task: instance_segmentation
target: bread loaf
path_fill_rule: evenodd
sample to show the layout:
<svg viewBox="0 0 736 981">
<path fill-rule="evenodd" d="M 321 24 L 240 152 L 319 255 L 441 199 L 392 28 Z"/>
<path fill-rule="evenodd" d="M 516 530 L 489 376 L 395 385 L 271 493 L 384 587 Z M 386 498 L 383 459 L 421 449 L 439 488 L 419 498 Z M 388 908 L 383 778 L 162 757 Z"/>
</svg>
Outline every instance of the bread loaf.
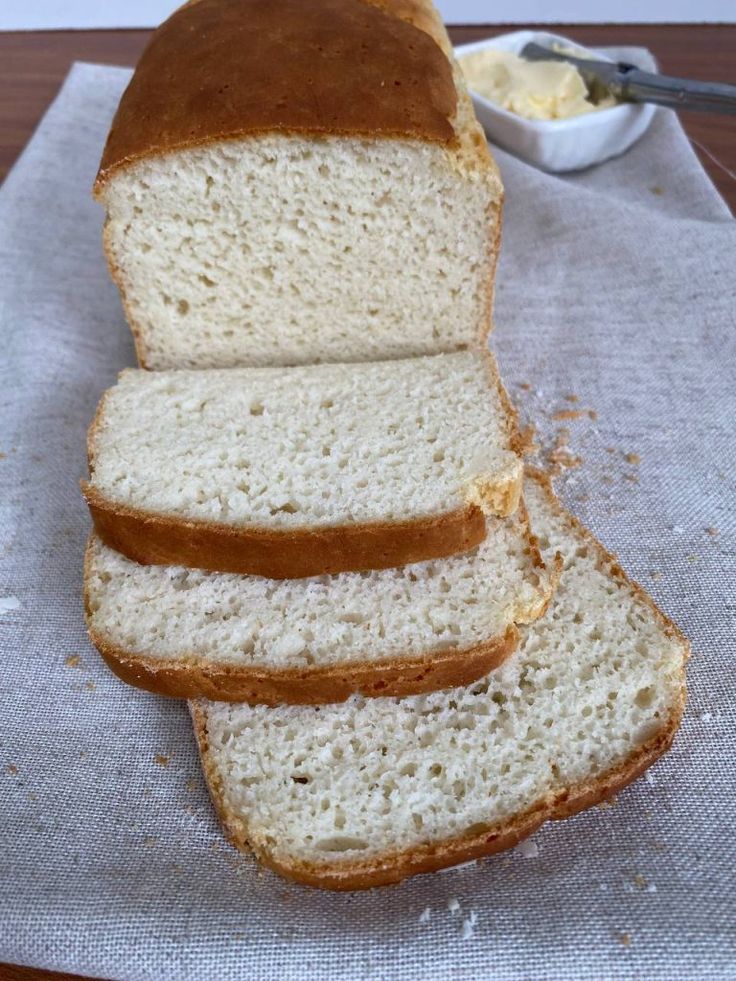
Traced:
<svg viewBox="0 0 736 981">
<path fill-rule="evenodd" d="M 490 330 L 492 284 L 500 225 L 502 187 L 440 19 L 428 0 L 201 0 L 180 9 L 155 32 L 119 105 L 103 155 L 94 191 L 106 210 L 104 241 L 111 272 L 120 289 L 142 366 L 154 369 L 303 364 L 325 361 L 373 360 L 458 350 L 480 341 Z"/>
<path fill-rule="evenodd" d="M 530 516 L 546 557 L 560 552 L 565 560 L 560 585 L 545 616 L 523 629 L 519 650 L 492 674 L 468 687 L 402 699 L 353 697 L 340 706 L 270 708 L 199 701 L 191 705 L 205 770 L 216 807 L 236 846 L 253 850 L 265 864 L 290 878 L 331 889 L 355 889 L 398 881 L 409 875 L 467 861 L 514 845 L 549 819 L 565 817 L 604 798 L 636 777 L 670 746 L 684 709 L 687 641 L 592 537 L 557 504 L 546 484 L 531 480 L 525 490 Z"/>
</svg>

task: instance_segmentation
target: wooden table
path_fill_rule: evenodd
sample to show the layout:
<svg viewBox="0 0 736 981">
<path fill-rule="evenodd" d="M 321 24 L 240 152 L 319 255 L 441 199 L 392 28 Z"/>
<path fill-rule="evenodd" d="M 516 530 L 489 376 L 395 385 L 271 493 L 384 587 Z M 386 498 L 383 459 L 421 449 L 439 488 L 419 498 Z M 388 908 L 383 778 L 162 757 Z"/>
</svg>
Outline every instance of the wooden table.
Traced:
<svg viewBox="0 0 736 981">
<path fill-rule="evenodd" d="M 151 32 L 142 30 L 125 31 L 71 31 L 0 34 L 0 181 L 4 178 L 31 134 L 73 62 L 79 60 L 108 64 L 133 65 Z M 648 47 L 657 56 L 662 72 L 707 80 L 735 82 L 736 26 L 712 25 L 630 25 L 566 26 L 558 30 L 586 45 L 628 44 Z M 683 123 L 704 166 L 732 209 L 736 211 L 736 118 L 691 113 L 682 115 Z M 0 964 L 0 981 L 65 981 L 70 975 Z M 464 43 L 497 34 L 509 29 L 498 26 L 451 27 L 450 32 L 454 43 Z"/>
</svg>

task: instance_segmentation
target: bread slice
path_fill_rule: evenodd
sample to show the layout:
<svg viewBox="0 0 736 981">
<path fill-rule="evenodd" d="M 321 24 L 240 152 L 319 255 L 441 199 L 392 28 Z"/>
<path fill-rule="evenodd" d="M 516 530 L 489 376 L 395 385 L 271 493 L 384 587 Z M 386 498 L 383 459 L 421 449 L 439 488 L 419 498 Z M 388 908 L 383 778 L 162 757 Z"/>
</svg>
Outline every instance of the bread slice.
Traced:
<svg viewBox="0 0 736 981">
<path fill-rule="evenodd" d="M 85 599 L 90 637 L 110 666 L 124 681 L 164 694 L 272 704 L 337 702 L 358 691 L 367 696 L 423 692 L 476 680 L 512 653 L 518 640 L 517 624 L 541 616 L 550 598 L 555 572 L 545 571 L 522 506 L 514 517 L 490 521 L 487 539 L 471 553 L 390 570 L 287 581 L 188 570 L 181 567 L 141 566 L 126 559 L 93 536 L 88 545 L 85 568 Z"/>
<path fill-rule="evenodd" d="M 606 797 L 636 777 L 670 746 L 684 708 L 687 641 L 585 529 L 561 509 L 546 484 L 532 479 L 525 490 L 530 515 L 546 556 L 563 553 L 564 565 L 559 588 L 545 617 L 524 629 L 519 651 L 494 673 L 468 687 L 400 700 L 355 698 L 336 706 L 267 708 L 197 701 L 191 705 L 205 773 L 217 808 L 230 837 L 239 848 L 251 848 L 263 863 L 294 880 L 331 889 L 355 889 L 399 881 L 406 876 L 470 860 L 514 845 L 549 819 L 565 817 Z"/>
<path fill-rule="evenodd" d="M 142 366 L 158 369 L 377 360 L 457 350 L 479 342 L 490 330 L 493 282 L 501 220 L 502 185 L 439 16 L 428 0 L 203 0 L 180 9 L 155 32 L 122 99 L 110 131 L 94 190 L 106 210 L 104 241 L 111 273 L 121 292 Z"/>
<path fill-rule="evenodd" d="M 384 363 L 152 373 L 128 369 L 103 398 L 89 434 L 90 480 L 83 487 L 99 535 L 108 545 L 135 561 L 282 578 L 292 578 L 389 567 L 445 556 L 473 548 L 485 537 L 486 515 L 512 513 L 518 504 L 522 475 L 514 418 L 490 355 L 464 352 Z"/>
</svg>

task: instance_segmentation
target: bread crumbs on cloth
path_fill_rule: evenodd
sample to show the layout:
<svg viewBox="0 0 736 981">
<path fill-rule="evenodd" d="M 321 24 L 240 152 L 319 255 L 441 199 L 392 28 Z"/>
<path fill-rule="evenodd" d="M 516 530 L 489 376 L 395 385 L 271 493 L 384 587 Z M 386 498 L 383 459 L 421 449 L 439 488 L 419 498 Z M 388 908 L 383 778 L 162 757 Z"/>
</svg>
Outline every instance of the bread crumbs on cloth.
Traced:
<svg viewBox="0 0 736 981">
<path fill-rule="evenodd" d="M 452 913 L 458 912 L 460 909 L 460 904 L 457 898 L 453 897 L 448 901 L 447 906 L 448 911 Z"/>
<path fill-rule="evenodd" d="M 547 465 L 559 474 L 562 469 L 572 469 L 581 466 L 582 462 L 582 457 L 576 455 L 571 452 L 568 446 L 568 441 L 570 434 L 569 429 L 562 427 L 557 431 L 554 444 L 551 451 L 547 454 Z"/>
<path fill-rule="evenodd" d="M 463 920 L 461 935 L 463 940 L 472 938 L 474 932 L 474 927 L 477 921 L 477 914 L 472 910 L 468 917 Z"/>
<path fill-rule="evenodd" d="M 524 840 L 517 845 L 514 851 L 519 853 L 524 858 L 537 858 L 539 853 L 538 845 L 534 842 L 530 840 Z"/>
<path fill-rule="evenodd" d="M 582 465 L 582 458 L 569 452 L 568 450 L 560 447 L 552 451 L 548 457 L 549 463 L 561 468 L 569 469 L 573 469 Z"/>
<path fill-rule="evenodd" d="M 167 767 L 170 762 L 170 757 L 166 756 L 162 754 L 156 754 L 154 757 L 154 761 L 159 765 L 163 767 Z"/>
<path fill-rule="evenodd" d="M 66 658 L 65 663 L 66 666 L 74 668 L 80 664 L 81 659 L 79 655 L 71 655 Z"/>
<path fill-rule="evenodd" d="M 598 418 L 597 411 L 590 409 L 569 409 L 558 411 L 552 414 L 551 418 L 556 421 L 569 420 L 575 420 L 586 417 L 594 421 Z"/>
</svg>

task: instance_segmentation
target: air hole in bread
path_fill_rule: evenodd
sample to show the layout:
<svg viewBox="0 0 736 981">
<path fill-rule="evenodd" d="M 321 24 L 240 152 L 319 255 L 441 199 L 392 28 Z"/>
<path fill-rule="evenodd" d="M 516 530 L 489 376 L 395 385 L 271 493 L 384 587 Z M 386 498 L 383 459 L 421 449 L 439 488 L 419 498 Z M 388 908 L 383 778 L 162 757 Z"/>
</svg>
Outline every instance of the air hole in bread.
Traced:
<svg viewBox="0 0 736 981">
<path fill-rule="evenodd" d="M 653 686 L 648 686 L 648 687 L 640 689 L 635 696 L 635 703 L 638 707 L 643 709 L 648 708 L 652 705 L 656 694 L 656 692 Z"/>
<path fill-rule="evenodd" d="M 337 852 L 360 851 L 365 850 L 368 846 L 368 842 L 360 838 L 345 836 L 334 836 L 334 837 L 322 839 L 316 842 L 315 846 L 317 850 L 327 852 Z"/>
<path fill-rule="evenodd" d="M 294 514 L 299 512 L 299 506 L 291 502 L 288 502 L 277 507 L 273 507 L 269 510 L 271 515 L 275 515 L 279 513 Z"/>
</svg>

